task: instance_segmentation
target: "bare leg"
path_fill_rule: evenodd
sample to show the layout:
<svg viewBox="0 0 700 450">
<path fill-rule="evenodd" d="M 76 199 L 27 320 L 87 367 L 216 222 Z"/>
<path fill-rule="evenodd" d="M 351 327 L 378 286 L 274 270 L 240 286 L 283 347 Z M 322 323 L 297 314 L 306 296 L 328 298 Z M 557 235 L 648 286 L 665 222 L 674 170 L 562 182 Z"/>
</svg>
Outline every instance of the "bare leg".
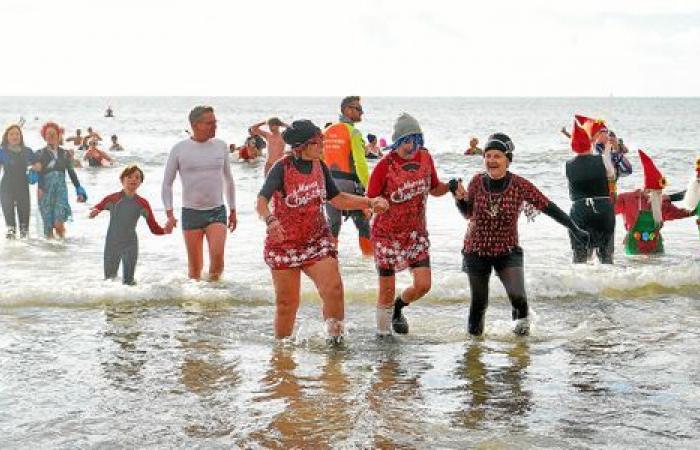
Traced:
<svg viewBox="0 0 700 450">
<path fill-rule="evenodd" d="M 275 336 L 277 339 L 290 336 L 293 330 L 297 312 L 300 301 L 300 269 L 271 270 L 276 298 L 276 306 L 274 322 Z"/>
<path fill-rule="evenodd" d="M 393 306 L 395 298 L 395 278 L 394 274 L 389 276 L 379 276 L 378 306 L 389 307 Z"/>
<path fill-rule="evenodd" d="M 54 224 L 54 228 L 56 231 L 57 236 L 62 239 L 65 237 L 65 227 L 63 222 L 55 222 Z"/>
<path fill-rule="evenodd" d="M 225 224 L 219 223 L 215 223 L 206 227 L 204 231 L 208 244 L 210 267 L 209 269 L 210 281 L 218 281 L 223 273 L 224 265 L 224 259 L 226 236 L 227 228 Z"/>
<path fill-rule="evenodd" d="M 413 280 L 413 284 L 404 290 L 401 297 L 404 302 L 408 304 L 413 302 L 421 298 L 429 292 L 431 288 L 431 267 L 418 267 L 411 270 Z"/>
<path fill-rule="evenodd" d="M 323 303 L 323 320 L 334 319 L 338 322 L 344 321 L 344 292 L 337 259 L 331 257 L 327 257 L 304 269 L 305 274 L 310 277 L 316 286 Z M 332 336 L 340 335 L 330 332 Z"/>
<path fill-rule="evenodd" d="M 203 246 L 204 230 L 197 229 L 195 230 L 187 230 L 183 231 L 188 257 L 188 275 L 190 279 L 198 280 L 200 279 L 203 266 Z"/>
</svg>

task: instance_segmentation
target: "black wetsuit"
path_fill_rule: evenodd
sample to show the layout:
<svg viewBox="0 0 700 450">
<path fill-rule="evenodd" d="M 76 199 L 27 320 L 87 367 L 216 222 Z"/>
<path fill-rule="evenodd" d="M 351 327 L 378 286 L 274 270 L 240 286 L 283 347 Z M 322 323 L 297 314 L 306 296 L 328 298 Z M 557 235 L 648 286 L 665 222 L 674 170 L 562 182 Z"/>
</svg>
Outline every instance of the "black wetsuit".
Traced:
<svg viewBox="0 0 700 450">
<path fill-rule="evenodd" d="M 30 198 L 29 187 L 26 175 L 28 166 L 34 162 L 34 154 L 31 149 L 25 147 L 17 152 L 7 149 L 0 149 L 0 162 L 4 170 L 2 179 L 0 182 L 0 200 L 8 232 L 14 231 L 17 227 L 15 212 L 19 221 L 19 229 L 22 234 L 26 234 L 28 229 L 30 214 Z"/>
<path fill-rule="evenodd" d="M 569 186 L 569 195 L 572 202 L 570 216 L 579 227 L 589 232 L 591 237 L 589 245 L 578 241 L 570 234 L 570 238 L 574 263 L 585 263 L 595 249 L 601 263 L 608 264 L 613 264 L 615 221 L 614 205 L 609 194 L 608 180 L 603 160 L 601 155 L 586 154 L 577 156 L 566 162 L 566 174 Z"/>
</svg>

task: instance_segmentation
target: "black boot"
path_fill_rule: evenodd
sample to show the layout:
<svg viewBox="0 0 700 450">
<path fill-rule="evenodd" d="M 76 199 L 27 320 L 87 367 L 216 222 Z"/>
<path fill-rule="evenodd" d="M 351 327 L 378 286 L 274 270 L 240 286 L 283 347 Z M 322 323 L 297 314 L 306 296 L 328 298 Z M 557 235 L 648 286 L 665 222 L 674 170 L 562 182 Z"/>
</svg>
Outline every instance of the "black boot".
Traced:
<svg viewBox="0 0 700 450">
<path fill-rule="evenodd" d="M 6 235 L 6 239 L 15 239 L 15 237 L 16 231 L 14 227 L 8 227 L 7 230 Z"/>
<path fill-rule="evenodd" d="M 394 311 L 392 319 L 392 327 L 395 333 L 400 334 L 408 334 L 409 330 L 409 326 L 407 321 L 405 317 L 402 312 L 403 307 L 409 305 L 403 301 L 400 296 L 396 298 L 394 306 Z"/>
<path fill-rule="evenodd" d="M 25 227 L 20 227 L 20 239 L 27 239 L 28 237 L 28 229 Z"/>
</svg>

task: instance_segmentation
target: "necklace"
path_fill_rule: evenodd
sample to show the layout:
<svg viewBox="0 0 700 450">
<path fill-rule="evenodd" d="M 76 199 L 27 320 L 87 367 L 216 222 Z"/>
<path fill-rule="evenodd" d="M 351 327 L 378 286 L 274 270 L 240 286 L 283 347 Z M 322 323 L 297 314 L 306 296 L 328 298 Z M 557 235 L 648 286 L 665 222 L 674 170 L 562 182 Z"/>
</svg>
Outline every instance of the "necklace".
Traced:
<svg viewBox="0 0 700 450">
<path fill-rule="evenodd" d="M 495 201 L 491 191 L 491 181 L 490 177 L 487 177 L 488 202 L 488 207 L 487 212 L 491 218 L 495 218 L 500 212 L 500 204 L 501 197 L 500 193 Z"/>
</svg>

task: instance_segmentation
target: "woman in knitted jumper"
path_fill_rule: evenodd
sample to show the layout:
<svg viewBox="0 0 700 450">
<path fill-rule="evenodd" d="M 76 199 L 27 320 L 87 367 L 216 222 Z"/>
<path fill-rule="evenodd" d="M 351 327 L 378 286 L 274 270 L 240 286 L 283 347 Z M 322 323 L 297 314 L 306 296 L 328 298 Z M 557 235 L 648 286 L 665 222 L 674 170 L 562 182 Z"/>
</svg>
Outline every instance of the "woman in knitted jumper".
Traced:
<svg viewBox="0 0 700 450">
<path fill-rule="evenodd" d="M 488 305 L 488 288 L 491 271 L 495 270 L 506 290 L 512 306 L 512 319 L 516 321 L 514 331 L 518 335 L 529 334 L 528 308 L 524 282 L 523 251 L 518 244 L 517 220 L 522 210 L 531 220 L 540 210 L 569 229 L 576 239 L 587 242 L 589 234 L 577 226 L 569 217 L 530 182 L 508 170 L 513 158 L 514 145 L 509 137 L 501 132 L 490 136 L 484 150 L 485 173 L 477 173 L 469 183 L 465 197 L 457 200 L 457 207 L 465 218 L 469 220 L 469 226 L 464 240 L 463 257 L 463 270 L 468 274 L 471 292 L 471 302 L 468 321 L 468 332 L 476 336 L 483 334 L 485 313 Z M 458 188 L 451 186 L 453 192 Z"/>
</svg>

